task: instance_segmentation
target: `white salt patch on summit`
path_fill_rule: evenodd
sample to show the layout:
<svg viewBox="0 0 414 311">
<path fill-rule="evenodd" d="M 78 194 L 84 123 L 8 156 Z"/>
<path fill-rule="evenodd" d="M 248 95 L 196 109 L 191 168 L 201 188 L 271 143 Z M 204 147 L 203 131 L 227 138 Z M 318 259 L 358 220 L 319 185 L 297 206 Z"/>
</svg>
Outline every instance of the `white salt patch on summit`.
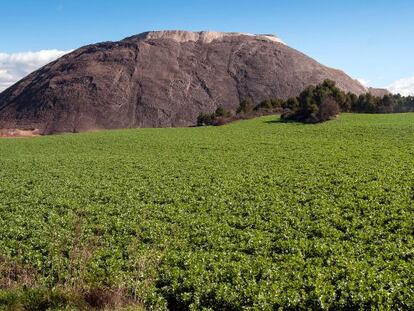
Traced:
<svg viewBox="0 0 414 311">
<path fill-rule="evenodd" d="M 267 40 L 272 42 L 285 44 L 282 40 L 275 36 L 271 35 L 259 35 L 242 33 L 232 32 L 222 32 L 204 31 L 200 32 L 180 31 L 154 31 L 150 32 L 144 33 L 138 36 L 147 39 L 170 39 L 180 43 L 192 41 L 193 42 L 211 43 L 212 41 L 221 39 L 226 37 L 235 36 L 250 36 L 256 38 L 260 40 Z"/>
</svg>

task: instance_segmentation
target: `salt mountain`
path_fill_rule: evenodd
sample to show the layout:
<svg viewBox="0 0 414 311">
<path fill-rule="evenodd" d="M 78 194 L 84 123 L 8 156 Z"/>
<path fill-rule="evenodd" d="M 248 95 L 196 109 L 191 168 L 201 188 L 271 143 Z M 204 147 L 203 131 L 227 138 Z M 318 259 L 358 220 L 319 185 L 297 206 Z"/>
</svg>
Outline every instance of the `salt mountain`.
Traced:
<svg viewBox="0 0 414 311">
<path fill-rule="evenodd" d="M 36 129 L 43 134 L 122 128 L 187 126 L 195 124 L 197 116 L 202 112 L 212 112 L 220 105 L 231 111 L 236 110 L 241 100 L 248 96 L 259 102 L 268 97 L 286 98 L 297 95 L 307 86 L 319 83 L 325 79 L 333 79 L 342 90 L 358 94 L 368 92 L 365 87 L 341 71 L 326 67 L 303 54 L 289 47 L 276 37 L 269 35 L 251 35 L 234 33 L 171 31 L 141 33 L 118 42 L 105 42 L 82 47 L 39 69 L 0 94 L 0 129 Z"/>
</svg>

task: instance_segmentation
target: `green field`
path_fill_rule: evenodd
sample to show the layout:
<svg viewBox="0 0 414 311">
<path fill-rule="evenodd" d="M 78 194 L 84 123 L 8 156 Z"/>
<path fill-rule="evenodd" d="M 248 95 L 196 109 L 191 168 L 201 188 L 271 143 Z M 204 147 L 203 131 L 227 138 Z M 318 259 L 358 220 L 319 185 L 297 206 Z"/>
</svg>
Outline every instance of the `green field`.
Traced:
<svg viewBox="0 0 414 311">
<path fill-rule="evenodd" d="M 365 309 L 414 310 L 414 113 L 382 115 L 344 114 L 338 119 L 324 124 L 312 125 L 279 122 L 276 115 L 217 127 L 125 130 L 19 139 L 0 139 L 0 307 L 40 310 L 68 305 L 80 308 L 84 300 L 95 306 L 125 304 L 136 301 L 136 308 L 186 310 L 272 310 L 280 308 L 284 310 L 315 309 L 356 310 Z"/>
</svg>

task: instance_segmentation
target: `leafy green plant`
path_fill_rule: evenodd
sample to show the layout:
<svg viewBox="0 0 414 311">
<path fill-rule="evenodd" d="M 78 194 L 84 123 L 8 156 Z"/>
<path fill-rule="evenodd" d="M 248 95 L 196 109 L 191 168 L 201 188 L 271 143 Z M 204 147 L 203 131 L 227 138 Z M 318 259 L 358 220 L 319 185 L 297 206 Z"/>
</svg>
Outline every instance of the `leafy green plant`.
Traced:
<svg viewBox="0 0 414 311">
<path fill-rule="evenodd" d="M 413 310 L 414 213 L 413 209 L 414 159 L 414 114 L 367 115 L 346 113 L 332 122 L 313 125 L 277 122 L 274 115 L 217 127 L 125 130 L 20 139 L 0 139 L 0 309 L 42 307 L 76 309 L 91 307 L 112 309 L 125 307 L 154 309 L 215 310 L 371 310 Z"/>
</svg>

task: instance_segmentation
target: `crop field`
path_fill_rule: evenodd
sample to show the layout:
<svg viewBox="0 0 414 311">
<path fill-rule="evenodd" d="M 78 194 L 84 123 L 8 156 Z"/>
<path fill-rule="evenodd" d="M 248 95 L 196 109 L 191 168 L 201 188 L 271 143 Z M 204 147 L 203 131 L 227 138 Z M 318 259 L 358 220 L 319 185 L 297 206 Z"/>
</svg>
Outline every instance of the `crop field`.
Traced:
<svg viewBox="0 0 414 311">
<path fill-rule="evenodd" d="M 382 115 L 343 114 L 339 119 L 322 124 L 310 125 L 280 122 L 277 116 L 269 116 L 218 127 L 123 130 L 29 138 L 0 140 L 0 309 L 23 310 L 110 308 L 133 306 L 131 310 L 141 309 L 202 310 L 329 310 L 414 310 L 414 113 Z"/>
</svg>

